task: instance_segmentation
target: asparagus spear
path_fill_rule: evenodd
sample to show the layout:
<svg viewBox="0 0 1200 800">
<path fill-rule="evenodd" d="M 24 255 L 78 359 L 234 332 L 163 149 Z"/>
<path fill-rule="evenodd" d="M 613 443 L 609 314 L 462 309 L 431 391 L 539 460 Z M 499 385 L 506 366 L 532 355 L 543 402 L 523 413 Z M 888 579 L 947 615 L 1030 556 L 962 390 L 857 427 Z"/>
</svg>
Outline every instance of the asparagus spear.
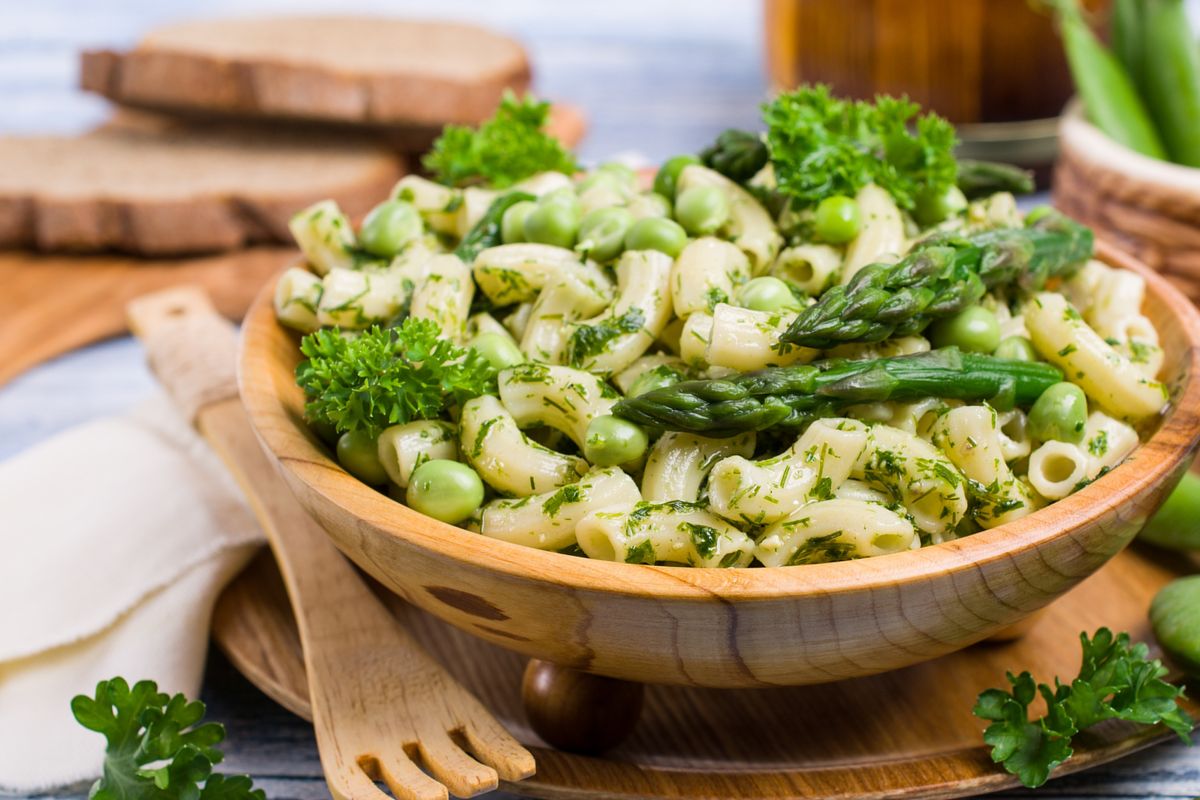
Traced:
<svg viewBox="0 0 1200 800">
<path fill-rule="evenodd" d="M 966 159 L 958 159 L 957 187 L 970 199 L 985 197 L 998 192 L 1006 191 L 1015 194 L 1029 194 L 1035 190 L 1035 182 L 1032 172 L 1013 165 L 997 162 Z"/>
<path fill-rule="evenodd" d="M 906 356 L 857 361 L 834 361 L 809 365 L 772 368 L 727 379 L 686 381 L 619 401 L 611 413 L 640 424 L 720 438 L 774 427 L 799 428 L 818 417 L 835 415 L 842 407 L 856 403 L 893 400 L 902 401 L 933 397 L 971 401 L 990 400 L 1000 407 L 1031 405 L 1046 388 L 1063 379 L 1061 371 L 1045 363 L 999 359 L 989 356 L 963 353 L 952 347 Z"/>
<path fill-rule="evenodd" d="M 727 129 L 718 136 L 714 143 L 700 153 L 700 158 L 703 164 L 740 184 L 749 181 L 769 161 L 769 152 L 766 144 L 759 135 L 739 129 Z"/>
<path fill-rule="evenodd" d="M 846 342 L 874 342 L 891 336 L 917 334 L 935 319 L 950 316 L 979 300 L 990 288 L 1015 283 L 1032 291 L 1041 288 L 1049 278 L 1071 274 L 1092 255 L 1093 239 L 1091 230 L 1048 208 L 1031 214 L 1024 229 L 999 229 L 963 236 L 955 234 L 935 236 L 918 243 L 907 256 L 894 265 L 872 264 L 858 271 L 847 285 L 830 288 L 814 304 L 804 309 L 780 338 L 784 343 L 822 349 Z"/>
</svg>

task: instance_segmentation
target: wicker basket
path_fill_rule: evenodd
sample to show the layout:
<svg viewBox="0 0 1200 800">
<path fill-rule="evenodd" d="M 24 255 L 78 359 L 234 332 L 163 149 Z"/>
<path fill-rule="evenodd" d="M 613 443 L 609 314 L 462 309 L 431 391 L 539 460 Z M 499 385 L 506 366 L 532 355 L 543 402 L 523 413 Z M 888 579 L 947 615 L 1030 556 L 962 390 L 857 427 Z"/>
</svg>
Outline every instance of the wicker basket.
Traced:
<svg viewBox="0 0 1200 800">
<path fill-rule="evenodd" d="M 1131 253 L 1156 270 L 1162 272 L 1194 301 L 1200 305 L 1200 169 L 1184 167 L 1145 157 L 1111 140 L 1084 119 L 1077 104 L 1064 113 L 1060 127 L 1060 156 L 1055 170 L 1053 193 L 1056 206 L 1094 229 L 1098 236 Z"/>
</svg>

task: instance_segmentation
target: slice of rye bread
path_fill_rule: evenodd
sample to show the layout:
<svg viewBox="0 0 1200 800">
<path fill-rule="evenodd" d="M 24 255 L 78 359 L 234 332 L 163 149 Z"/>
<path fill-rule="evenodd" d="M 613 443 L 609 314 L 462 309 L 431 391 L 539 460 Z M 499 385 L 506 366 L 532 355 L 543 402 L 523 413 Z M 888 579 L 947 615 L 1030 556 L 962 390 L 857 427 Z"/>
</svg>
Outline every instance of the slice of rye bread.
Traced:
<svg viewBox="0 0 1200 800">
<path fill-rule="evenodd" d="M 89 51 L 82 54 L 81 86 L 125 105 L 176 112 L 331 121 L 391 127 L 439 128 L 446 123 L 476 124 L 491 115 L 506 87 L 521 92 L 529 86 L 530 72 L 525 52 L 517 42 L 473 25 L 367 17 L 319 16 L 224 19 L 186 22 L 152 30 L 130 52 Z"/>
<path fill-rule="evenodd" d="M 268 135 L 225 127 L 151 129 L 107 126 L 78 137 L 0 137 L 0 246 L 76 252 L 114 250 L 145 255 L 164 256 L 230 250 L 255 242 L 291 242 L 286 223 L 294 212 L 321 199 L 334 198 L 353 219 L 383 199 L 404 171 L 404 161 L 381 144 L 350 137 L 273 131 Z"/>
</svg>

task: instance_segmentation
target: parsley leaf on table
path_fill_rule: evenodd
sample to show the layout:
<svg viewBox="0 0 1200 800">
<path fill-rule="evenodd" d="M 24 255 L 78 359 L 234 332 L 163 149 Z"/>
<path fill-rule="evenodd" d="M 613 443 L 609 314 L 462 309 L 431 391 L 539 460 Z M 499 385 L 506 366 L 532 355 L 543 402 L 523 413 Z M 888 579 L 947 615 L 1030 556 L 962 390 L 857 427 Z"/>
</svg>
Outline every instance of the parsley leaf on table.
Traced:
<svg viewBox="0 0 1200 800">
<path fill-rule="evenodd" d="M 984 741 L 992 747 L 991 757 L 1030 788 L 1044 784 L 1054 769 L 1074 754 L 1069 741 L 1082 729 L 1112 718 L 1149 725 L 1163 724 L 1189 744 L 1193 721 L 1177 703 L 1184 690 L 1161 679 L 1168 673 L 1159 660 L 1148 660 L 1148 647 L 1143 643 L 1132 644 L 1126 632 L 1115 636 L 1108 628 L 1100 628 L 1090 640 L 1086 633 L 1081 634 L 1083 657 L 1079 675 L 1067 685 L 1055 678 L 1055 686 L 1036 684 L 1029 672 L 1007 676 L 1013 690 L 989 689 L 979 695 L 973 714 L 992 723 L 984 732 Z M 1028 707 L 1040 693 L 1047 705 L 1046 716 L 1030 721 Z"/>
<path fill-rule="evenodd" d="M 768 126 L 767 143 L 779 191 L 801 207 L 813 205 L 830 195 L 853 195 L 864 186 L 873 182 L 890 193 L 901 208 L 912 209 L 920 193 L 939 194 L 955 184 L 958 166 L 953 154 L 957 141 L 953 125 L 931 112 L 916 118 L 914 126 L 909 127 L 921 107 L 905 98 L 878 96 L 874 103 L 833 98 L 828 86 L 815 84 L 784 93 L 764 106 L 763 117 Z"/>
<path fill-rule="evenodd" d="M 120 677 L 98 683 L 94 697 L 79 694 L 71 702 L 72 713 L 82 726 L 106 736 L 107 745 L 102 777 L 93 785 L 89 797 L 93 800 L 265 800 L 265 792 L 252 788 L 250 777 L 213 774 L 212 767 L 224 758 L 217 746 L 225 737 L 224 727 L 217 723 L 202 722 L 206 708 L 200 701 L 188 701 L 181 693 L 173 696 L 159 692 L 153 681 L 139 681 L 132 688 Z"/>
<path fill-rule="evenodd" d="M 461 347 L 444 338 L 433 320 L 409 318 L 396 328 L 374 327 L 353 338 L 344 337 L 338 330 L 321 330 L 303 337 L 301 350 L 308 359 L 297 366 L 296 379 L 308 398 L 306 413 L 310 421 L 328 423 L 341 432 L 364 430 L 374 436 L 390 425 L 439 417 L 449 405 L 494 391 L 495 369 L 474 350 Z"/>
<path fill-rule="evenodd" d="M 504 96 L 494 116 L 475 129 L 458 125 L 447 125 L 422 162 L 440 183 L 458 187 L 483 184 L 500 190 L 540 172 L 557 171 L 570 175 L 577 171 L 578 167 L 573 155 L 554 137 L 544 131 L 550 105 L 527 95 L 520 100 L 509 90 Z"/>
</svg>

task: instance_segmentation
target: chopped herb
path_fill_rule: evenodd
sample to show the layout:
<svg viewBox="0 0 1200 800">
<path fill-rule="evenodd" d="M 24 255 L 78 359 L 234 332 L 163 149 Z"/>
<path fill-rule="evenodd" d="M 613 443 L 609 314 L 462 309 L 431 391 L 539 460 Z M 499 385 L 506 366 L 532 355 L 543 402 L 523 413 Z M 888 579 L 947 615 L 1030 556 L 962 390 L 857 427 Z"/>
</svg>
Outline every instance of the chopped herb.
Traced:
<svg viewBox="0 0 1200 800">
<path fill-rule="evenodd" d="M 582 325 L 576 328 L 569 337 L 566 348 L 569 363 L 576 367 L 583 365 L 587 360 L 603 353 L 611 341 L 624 334 L 640 331 L 645 323 L 645 313 L 639 308 L 631 308 L 620 316 L 604 320 L 594 325 Z"/>
<path fill-rule="evenodd" d="M 644 540 L 626 552 L 625 563 L 638 564 L 654 564 L 656 560 L 654 550 L 649 540 Z"/>
<path fill-rule="evenodd" d="M 715 555 L 720 534 L 715 528 L 685 521 L 680 524 L 680 529 L 689 533 L 692 542 L 699 556 L 704 559 L 708 559 Z"/>
<path fill-rule="evenodd" d="M 837 531 L 827 535 L 806 539 L 789 558 L 785 566 L 794 566 L 852 559 L 857 547 L 853 543 L 840 541 L 843 531 Z"/>
<path fill-rule="evenodd" d="M 567 503 L 575 503 L 584 500 L 586 495 L 578 484 L 570 484 L 560 488 L 549 498 L 545 501 L 542 507 L 543 512 L 551 518 L 555 517 L 563 505 Z"/>
<path fill-rule="evenodd" d="M 1057 352 L 1058 356 L 1065 357 L 1069 355 L 1077 350 L 1076 346 L 1072 344 L 1068 344 Z"/>
</svg>

